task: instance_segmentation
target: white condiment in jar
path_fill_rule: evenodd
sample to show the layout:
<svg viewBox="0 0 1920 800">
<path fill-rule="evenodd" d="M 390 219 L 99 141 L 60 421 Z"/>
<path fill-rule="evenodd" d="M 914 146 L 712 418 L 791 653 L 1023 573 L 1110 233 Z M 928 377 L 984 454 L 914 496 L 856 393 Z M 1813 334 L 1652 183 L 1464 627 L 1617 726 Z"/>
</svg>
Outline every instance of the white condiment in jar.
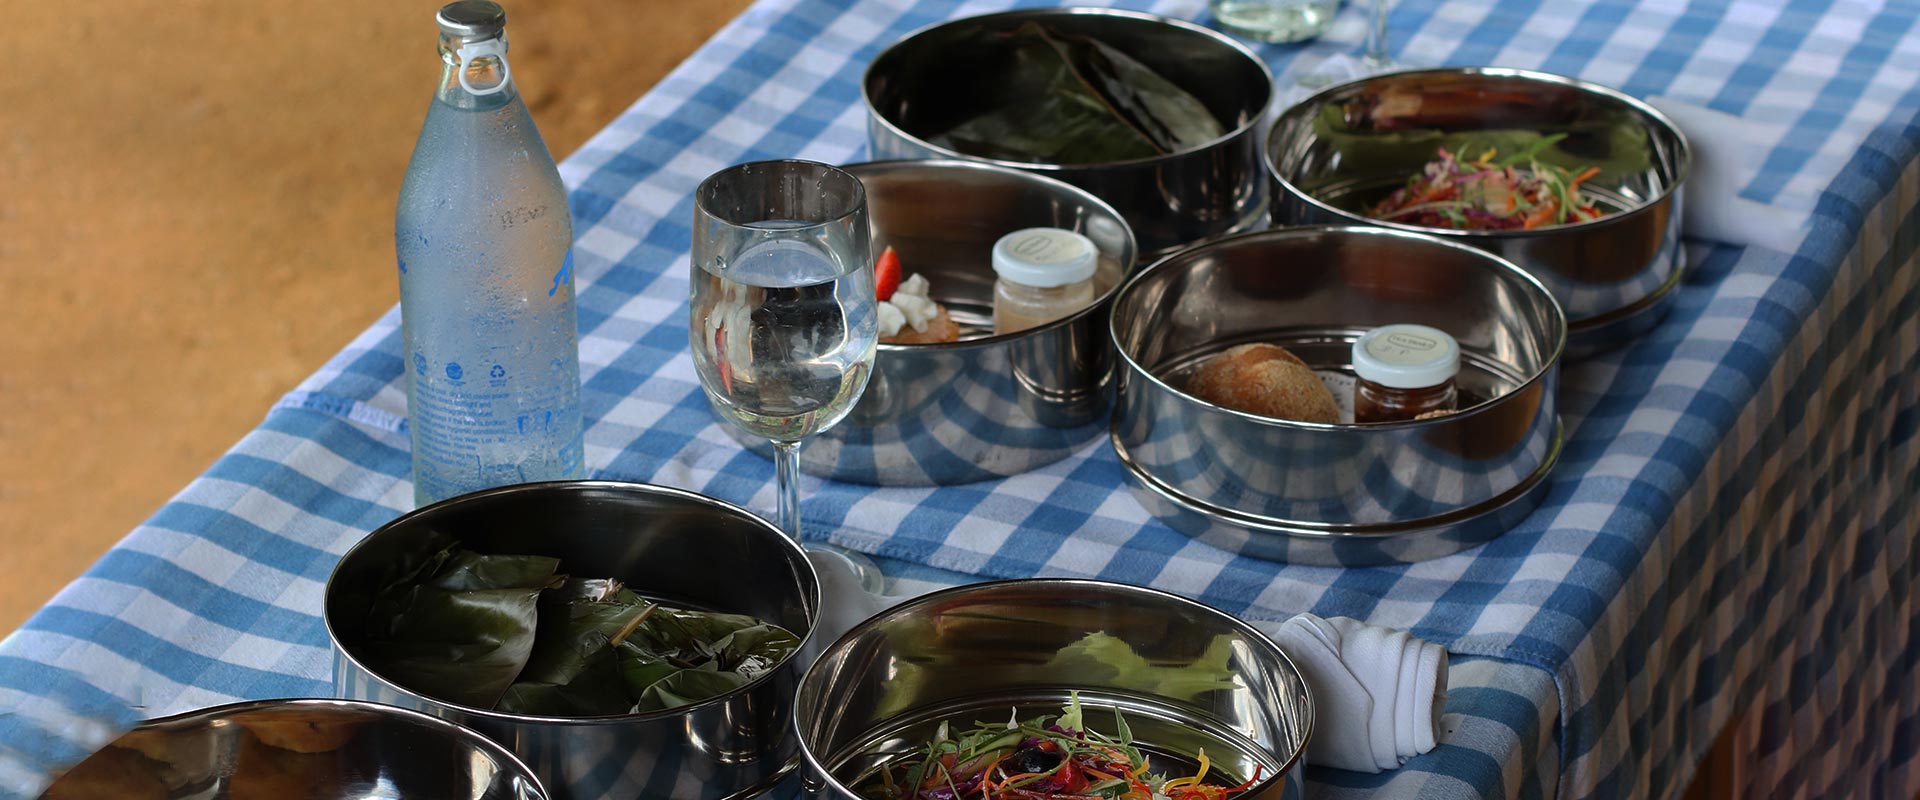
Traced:
<svg viewBox="0 0 1920 800">
<path fill-rule="evenodd" d="M 1028 329 L 1068 316 L 1091 305 L 1095 299 L 1093 279 L 1098 263 L 1098 250 L 1090 239 L 1074 231 L 1052 228 L 1029 228 L 1010 233 L 998 240 L 992 249 L 992 265 L 997 275 L 994 299 L 994 331 L 998 334 Z"/>
</svg>

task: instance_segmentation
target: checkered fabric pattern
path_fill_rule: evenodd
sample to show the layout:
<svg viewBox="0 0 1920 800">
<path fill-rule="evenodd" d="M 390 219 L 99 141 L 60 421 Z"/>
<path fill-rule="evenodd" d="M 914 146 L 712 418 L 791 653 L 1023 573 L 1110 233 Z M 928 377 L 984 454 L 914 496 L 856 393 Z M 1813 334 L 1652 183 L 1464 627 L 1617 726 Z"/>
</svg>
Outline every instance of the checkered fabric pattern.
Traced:
<svg viewBox="0 0 1920 800">
<path fill-rule="evenodd" d="M 1920 412 L 1915 245 L 1920 242 L 1919 4 L 1821 1 L 1401 0 L 1391 12 L 1396 54 L 1409 63 L 1502 64 L 1574 75 L 1643 95 L 1662 94 L 1762 122 L 1770 135 L 1723 156 L 1747 166 L 1746 198 L 1815 212 L 1815 229 L 1796 254 L 1698 244 L 1671 318 L 1637 344 L 1565 369 L 1561 395 L 1569 439 L 1545 505 L 1506 537 L 1459 555 L 1411 566 L 1347 569 L 1282 566 L 1196 544 L 1151 520 L 1125 490 L 1123 469 L 1101 442 L 1024 476 L 940 489 L 882 489 L 807 479 L 803 512 L 814 534 L 877 555 L 903 586 L 1039 574 L 1105 577 L 1177 591 L 1255 619 L 1309 611 L 1408 629 L 1457 653 L 1441 748 L 1387 774 L 1310 771 L 1318 795 L 1629 796 L 1678 794 L 1718 732 L 1738 723 L 1753 794 L 1909 796 L 1920 789 L 1920 614 L 1914 602 Z M 0 791 L 31 797 L 48 776 L 137 719 L 240 698 L 329 694 L 326 638 L 318 622 L 320 589 L 339 552 L 411 504 L 397 313 L 387 315 L 270 412 L 262 424 L 0 646 Z M 762 510 L 774 507 L 771 464 L 739 448 L 711 422 L 685 350 L 689 193 L 703 175 L 740 160 L 796 156 L 838 163 L 863 157 L 858 74 L 883 45 L 918 26 L 1010 4 L 940 0 L 762 0 L 561 166 L 575 215 L 588 462 L 596 476 L 683 486 Z M 1329 34 L 1310 46 L 1260 48 L 1280 78 L 1358 45 L 1365 8 L 1348 8 Z M 1192 20 L 1206 18 L 1200 0 L 1122 3 Z"/>
</svg>

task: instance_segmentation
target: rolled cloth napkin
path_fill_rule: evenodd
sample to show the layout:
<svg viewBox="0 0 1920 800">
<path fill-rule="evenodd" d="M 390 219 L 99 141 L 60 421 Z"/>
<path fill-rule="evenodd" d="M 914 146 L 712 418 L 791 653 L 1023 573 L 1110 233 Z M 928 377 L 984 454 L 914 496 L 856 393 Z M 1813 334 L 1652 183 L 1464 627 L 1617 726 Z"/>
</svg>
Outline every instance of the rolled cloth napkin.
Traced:
<svg viewBox="0 0 1920 800">
<path fill-rule="evenodd" d="M 1741 164 L 1756 164 L 1781 136 L 1776 127 L 1665 97 L 1650 97 L 1646 101 L 1672 120 L 1687 137 L 1691 146 L 1692 166 L 1683 197 L 1683 227 L 1686 237 L 1713 240 L 1740 245 L 1756 245 L 1790 253 L 1798 249 L 1809 228 L 1808 214 L 1744 198 L 1739 193 L 1752 176 Z"/>
<path fill-rule="evenodd" d="M 1301 670 L 1314 698 L 1315 722 L 1306 757 L 1309 764 L 1373 773 L 1395 768 L 1436 746 L 1447 677 L 1448 656 L 1443 647 L 1412 637 L 1408 632 L 1366 625 L 1351 618 L 1323 619 L 1311 614 L 1302 614 L 1279 623 L 1258 623 Z"/>
<path fill-rule="evenodd" d="M 1448 655 L 1444 649 L 1397 630 L 1370 626 L 1349 618 L 1323 619 L 1310 613 L 1283 621 L 1254 623 L 1284 650 L 1301 672 L 1314 698 L 1315 720 L 1306 760 L 1311 764 L 1372 773 L 1395 768 L 1436 746 L 1447 677 Z M 823 608 L 806 657 L 810 661 L 852 627 L 870 616 L 910 598 L 902 595 L 875 596 L 863 590 L 849 563 L 832 553 L 809 552 L 821 585 Z"/>
</svg>

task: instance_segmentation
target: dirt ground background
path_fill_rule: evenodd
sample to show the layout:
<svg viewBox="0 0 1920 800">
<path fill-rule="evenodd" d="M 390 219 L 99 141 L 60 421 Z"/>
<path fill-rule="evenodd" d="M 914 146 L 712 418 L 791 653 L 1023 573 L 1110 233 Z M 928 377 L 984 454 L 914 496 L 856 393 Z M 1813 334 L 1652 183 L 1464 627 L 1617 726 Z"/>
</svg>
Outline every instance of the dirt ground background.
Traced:
<svg viewBox="0 0 1920 800">
<path fill-rule="evenodd" d="M 391 233 L 395 196 L 439 69 L 433 19 L 439 0 L 346 0 L 304 5 L 186 0 L 73 3 L 0 0 L 0 250 L 0 546 L 0 631 L 9 631 L 259 422 L 267 407 L 397 301 Z M 619 113 L 748 3 L 743 0 L 507 0 L 515 75 L 552 152 L 562 158 Z"/>
</svg>

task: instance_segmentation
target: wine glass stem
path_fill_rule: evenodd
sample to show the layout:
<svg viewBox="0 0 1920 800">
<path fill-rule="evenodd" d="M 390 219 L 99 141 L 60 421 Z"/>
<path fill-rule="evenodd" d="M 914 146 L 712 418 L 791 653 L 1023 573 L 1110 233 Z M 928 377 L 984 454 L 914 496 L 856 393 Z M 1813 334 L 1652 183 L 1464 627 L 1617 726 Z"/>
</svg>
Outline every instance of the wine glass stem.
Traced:
<svg viewBox="0 0 1920 800">
<path fill-rule="evenodd" d="M 797 542 L 802 542 L 798 482 L 798 474 L 800 441 L 773 441 L 775 454 L 778 525 Z"/>
<path fill-rule="evenodd" d="M 1365 45 L 1364 60 L 1376 64 L 1388 64 L 1391 60 L 1387 50 L 1387 40 L 1386 35 L 1389 0 L 1373 0 L 1373 14 Z"/>
</svg>

